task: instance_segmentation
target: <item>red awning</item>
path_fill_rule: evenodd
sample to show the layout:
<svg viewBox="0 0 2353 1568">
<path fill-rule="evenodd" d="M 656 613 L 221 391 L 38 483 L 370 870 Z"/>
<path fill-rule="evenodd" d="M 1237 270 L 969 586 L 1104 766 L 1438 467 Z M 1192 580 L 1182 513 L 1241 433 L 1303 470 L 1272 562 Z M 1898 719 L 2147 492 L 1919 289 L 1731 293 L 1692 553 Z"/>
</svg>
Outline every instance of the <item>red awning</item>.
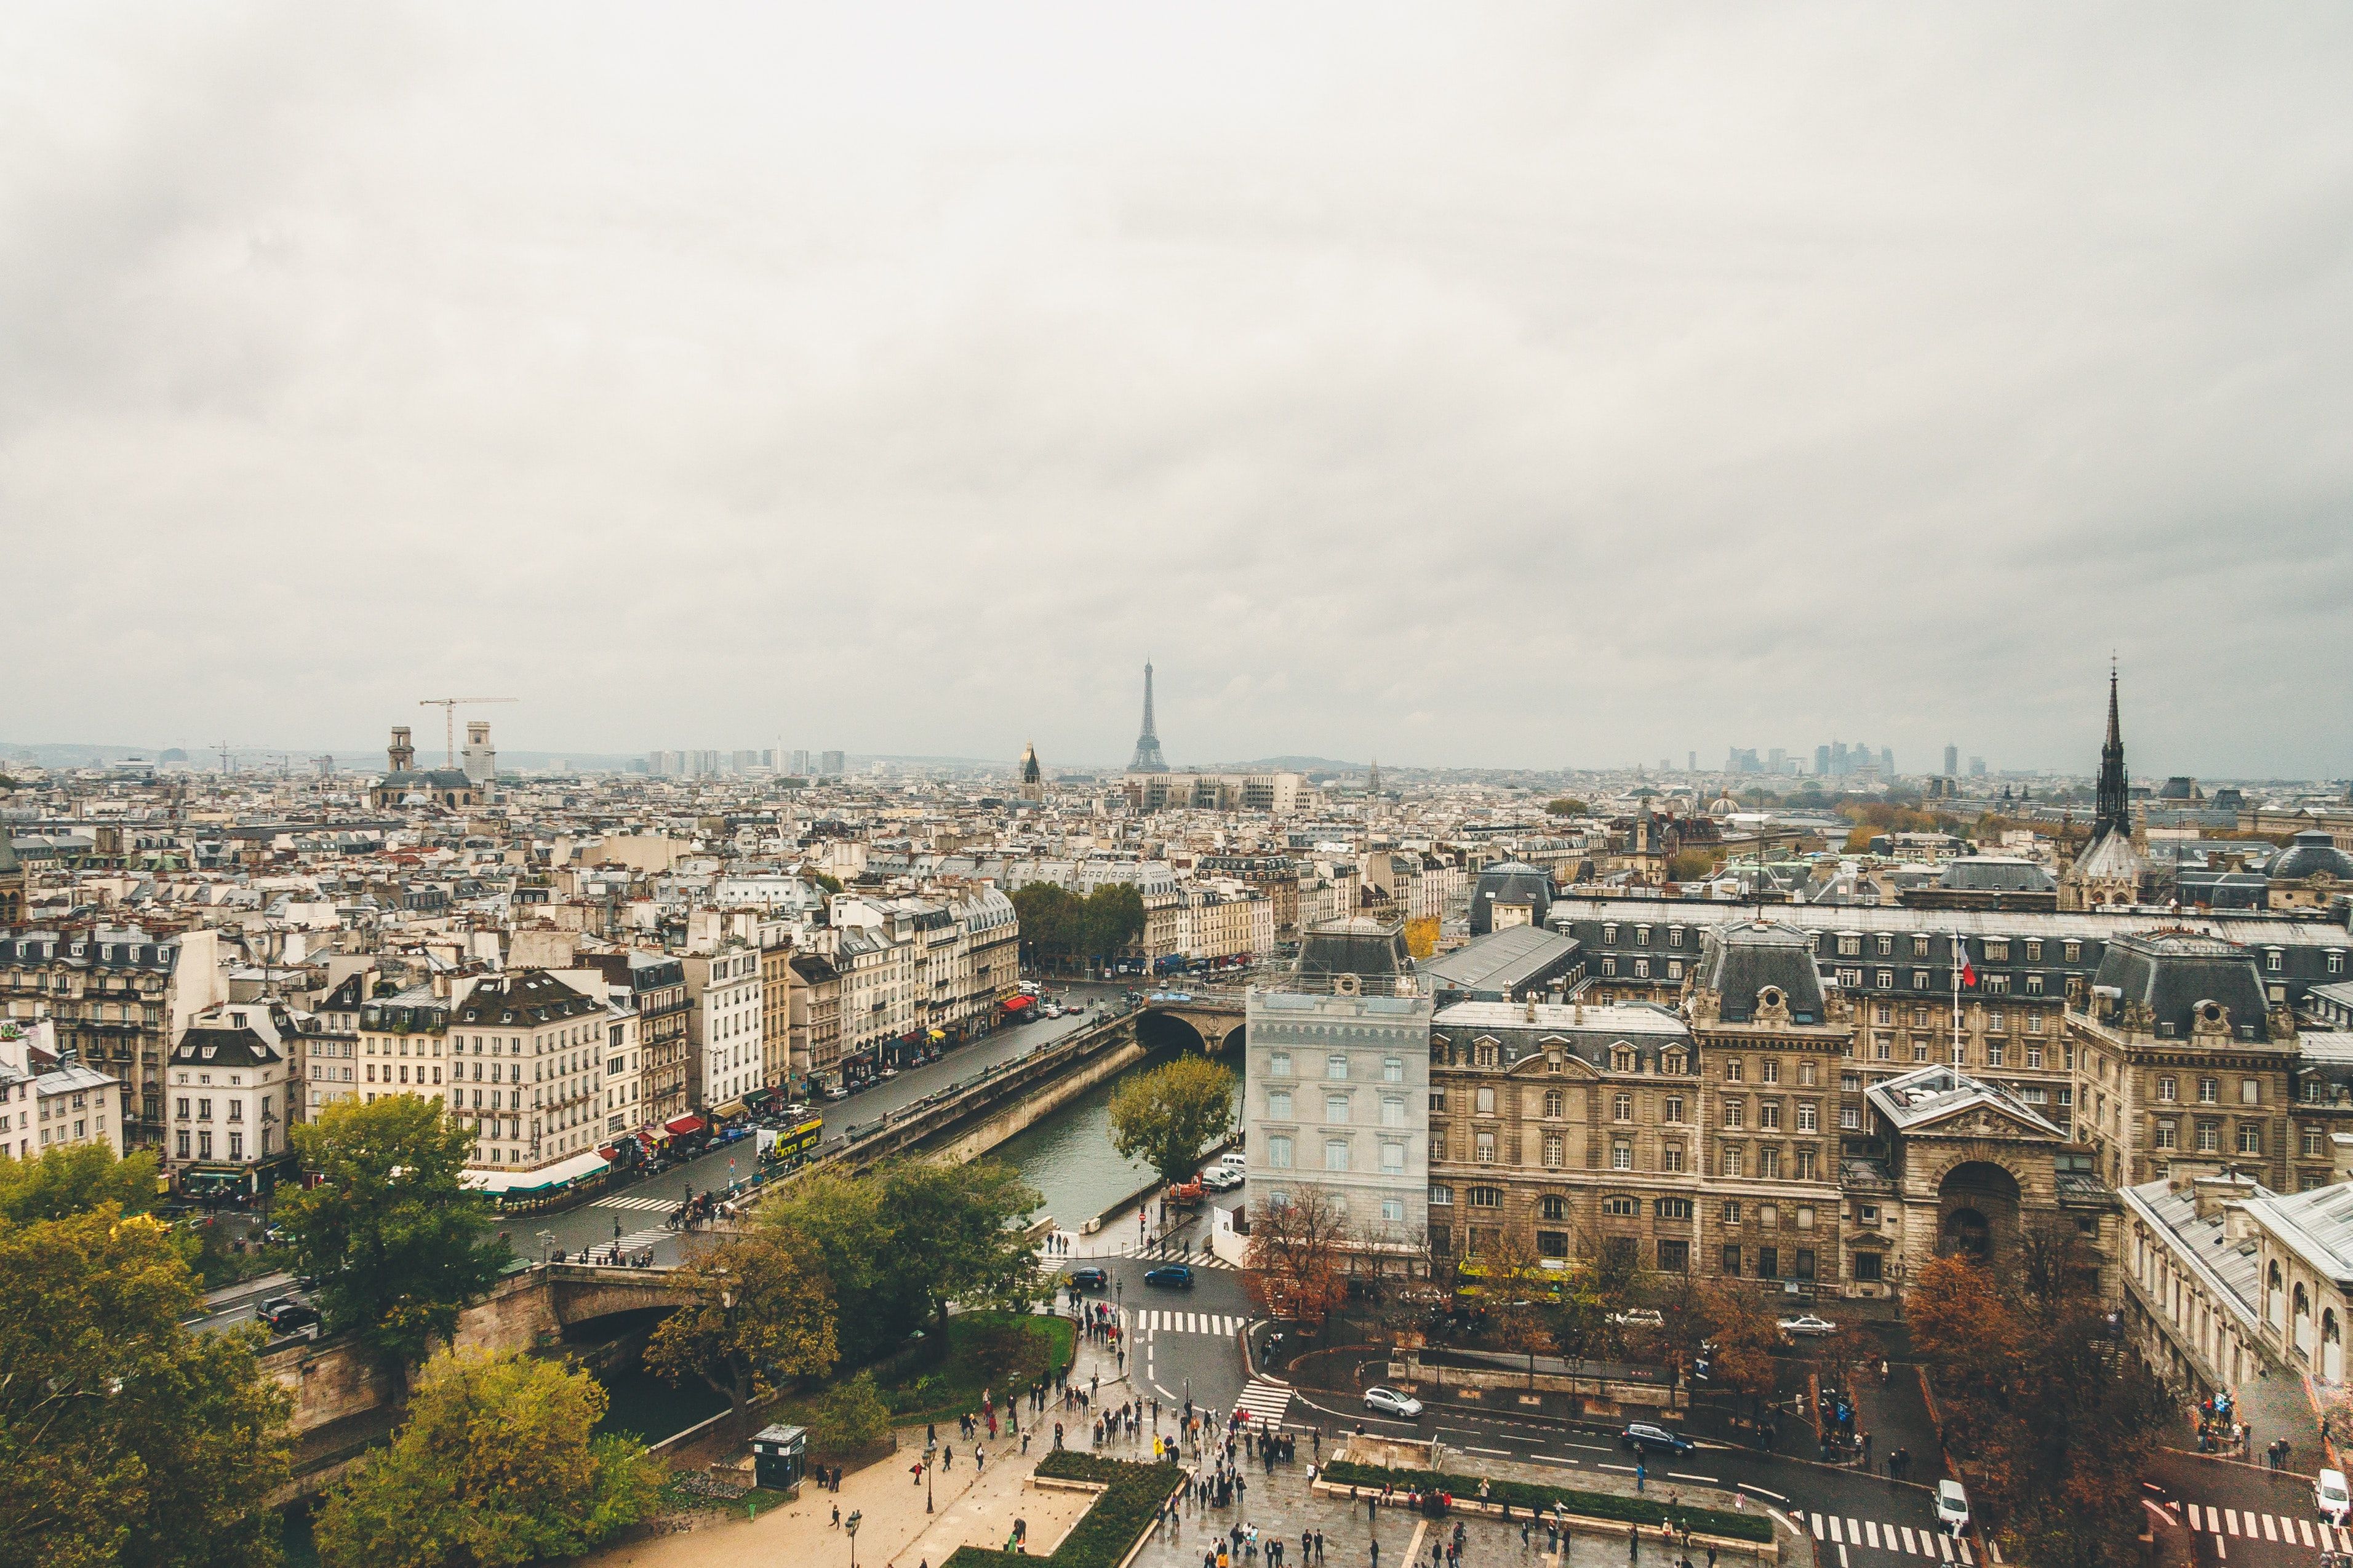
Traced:
<svg viewBox="0 0 2353 1568">
<path fill-rule="evenodd" d="M 1004 1000 L 1002 1006 L 1008 1011 L 1018 1011 L 1035 1005 L 1036 997 L 1027 994 L 1019 994 Z"/>
<path fill-rule="evenodd" d="M 686 1114 L 670 1120 L 664 1124 L 666 1131 L 675 1135 L 686 1135 L 702 1131 L 704 1125 L 701 1119 L 691 1114 Z"/>
<path fill-rule="evenodd" d="M 599 1155 L 609 1163 L 617 1157 L 618 1152 L 617 1146 L 601 1146 L 598 1150 Z"/>
</svg>

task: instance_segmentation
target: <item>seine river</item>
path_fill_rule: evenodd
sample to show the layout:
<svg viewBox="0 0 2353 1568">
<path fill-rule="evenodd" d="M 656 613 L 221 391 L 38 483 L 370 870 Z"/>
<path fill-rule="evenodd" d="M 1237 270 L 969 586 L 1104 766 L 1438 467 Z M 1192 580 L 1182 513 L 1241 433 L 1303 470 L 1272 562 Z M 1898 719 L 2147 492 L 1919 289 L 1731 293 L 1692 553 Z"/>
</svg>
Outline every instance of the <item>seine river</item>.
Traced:
<svg viewBox="0 0 2353 1568">
<path fill-rule="evenodd" d="M 1119 1075 L 1099 1084 L 991 1152 L 987 1158 L 1013 1164 L 1044 1194 L 1040 1213 L 1051 1215 L 1063 1229 L 1076 1231 L 1084 1222 L 1137 1192 L 1153 1178 L 1147 1164 L 1121 1159 L 1111 1147 L 1108 1106 L 1124 1076 L 1170 1060 L 1175 1051 L 1155 1052 Z M 1238 1089 L 1240 1076 L 1229 1068 Z"/>
</svg>

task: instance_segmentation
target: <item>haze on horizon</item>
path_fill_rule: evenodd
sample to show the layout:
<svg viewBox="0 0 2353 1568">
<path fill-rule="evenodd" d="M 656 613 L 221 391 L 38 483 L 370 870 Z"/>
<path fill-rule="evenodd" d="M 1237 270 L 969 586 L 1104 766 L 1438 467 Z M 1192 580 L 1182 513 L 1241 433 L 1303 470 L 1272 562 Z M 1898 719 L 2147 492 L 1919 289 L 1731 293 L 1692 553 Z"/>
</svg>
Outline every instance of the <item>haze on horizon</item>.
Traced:
<svg viewBox="0 0 2353 1568">
<path fill-rule="evenodd" d="M 16 6 L 0 87 L 0 518 L 12 593 L 6 741 L 370 745 L 403 721 L 438 755 L 437 695 L 483 692 L 502 750 L 772 746 L 1012 758 L 1031 739 L 1050 766 L 1125 758 L 1149 656 L 1172 763 L 1303 753 L 1433 764 L 1588 767 L 1865 740 L 1926 769 L 1948 740 L 2000 765 L 2091 768 L 2115 650 L 2134 774 L 2344 775 L 2353 700 L 2337 647 L 2353 584 L 2353 13 L 2331 7 L 1589 8 L 933 6 L 662 10 L 488 5 L 344 12 L 279 7 Z"/>
</svg>

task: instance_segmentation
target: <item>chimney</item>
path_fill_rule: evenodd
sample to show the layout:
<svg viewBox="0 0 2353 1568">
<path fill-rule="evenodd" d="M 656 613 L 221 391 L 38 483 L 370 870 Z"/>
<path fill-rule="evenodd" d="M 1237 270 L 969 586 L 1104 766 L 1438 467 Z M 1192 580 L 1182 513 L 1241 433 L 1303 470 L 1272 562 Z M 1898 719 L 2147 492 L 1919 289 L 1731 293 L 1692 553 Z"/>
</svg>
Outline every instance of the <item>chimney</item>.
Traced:
<svg viewBox="0 0 2353 1568">
<path fill-rule="evenodd" d="M 2225 1207 L 2255 1197 L 2255 1184 L 2252 1179 L 2230 1171 L 2217 1174 L 2196 1176 L 2191 1183 L 2195 1215 L 2200 1221 L 2211 1223 L 2223 1215 Z"/>
<path fill-rule="evenodd" d="M 1525 1018 L 1527 1022 L 1534 1023 L 1536 1017 L 1536 992 L 1532 988 L 1525 993 Z"/>
</svg>

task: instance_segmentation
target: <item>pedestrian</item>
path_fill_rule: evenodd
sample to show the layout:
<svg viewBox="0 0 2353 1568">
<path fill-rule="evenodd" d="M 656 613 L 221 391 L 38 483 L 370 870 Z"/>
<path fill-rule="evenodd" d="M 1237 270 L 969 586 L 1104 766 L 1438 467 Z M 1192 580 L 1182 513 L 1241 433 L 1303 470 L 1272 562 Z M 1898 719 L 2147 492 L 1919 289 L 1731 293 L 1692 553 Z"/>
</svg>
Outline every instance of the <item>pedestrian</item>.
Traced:
<svg viewBox="0 0 2353 1568">
<path fill-rule="evenodd" d="M 1638 1497 L 1644 1492 L 1647 1474 L 1645 1462 L 1639 1457 L 1634 1471 L 1636 1489 Z"/>
<path fill-rule="evenodd" d="M 1315 1561 L 1320 1564 L 1324 1561 L 1325 1550 L 1325 1538 L 1324 1532 L 1317 1529 L 1314 1536 Z"/>
<path fill-rule="evenodd" d="M 840 1523 L 840 1514 L 838 1503 L 832 1506 L 829 1528 L 839 1528 Z"/>
<path fill-rule="evenodd" d="M 1370 1557 L 1371 1568 L 1378 1568 L 1380 1551 L 1379 1544 L 1377 1539 L 1370 1543 Z"/>
<path fill-rule="evenodd" d="M 1630 1526 L 1629 1536 L 1629 1562 L 1633 1563 L 1639 1561 L 1639 1547 L 1640 1543 L 1639 1526 Z"/>
</svg>

